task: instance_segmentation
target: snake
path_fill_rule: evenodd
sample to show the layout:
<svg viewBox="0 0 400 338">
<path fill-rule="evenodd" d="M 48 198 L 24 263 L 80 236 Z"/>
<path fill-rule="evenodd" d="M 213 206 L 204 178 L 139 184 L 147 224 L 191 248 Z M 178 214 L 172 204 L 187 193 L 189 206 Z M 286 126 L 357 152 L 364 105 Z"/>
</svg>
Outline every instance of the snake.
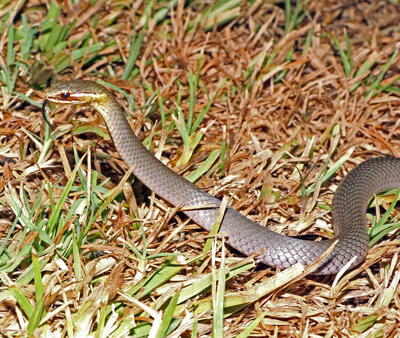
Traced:
<svg viewBox="0 0 400 338">
<path fill-rule="evenodd" d="M 366 216 L 369 201 L 376 193 L 400 187 L 400 158 L 392 157 L 375 157 L 360 163 L 351 170 L 340 183 L 334 194 L 331 207 L 334 238 L 317 241 L 282 235 L 256 223 L 229 206 L 225 209 L 219 231 L 227 235 L 227 244 L 245 255 L 255 255 L 260 262 L 275 268 L 284 269 L 299 263 L 305 266 L 317 261 L 327 250 L 331 249 L 328 255 L 317 263 L 317 268 L 311 273 L 321 275 L 338 273 L 344 266 L 354 268 L 364 260 L 369 248 L 369 239 Z M 113 94 L 103 86 L 94 81 L 84 80 L 71 80 L 69 81 L 57 81 L 48 88 L 42 109 L 44 115 L 47 102 L 59 104 L 88 104 L 102 116 L 115 147 L 128 167 L 133 167 L 133 173 L 138 179 L 158 196 L 175 206 L 182 206 L 185 214 L 204 229 L 210 231 L 214 225 L 218 214 L 221 201 L 187 180 L 159 161 L 142 143 L 135 135 L 129 124 L 124 111 Z"/>
</svg>

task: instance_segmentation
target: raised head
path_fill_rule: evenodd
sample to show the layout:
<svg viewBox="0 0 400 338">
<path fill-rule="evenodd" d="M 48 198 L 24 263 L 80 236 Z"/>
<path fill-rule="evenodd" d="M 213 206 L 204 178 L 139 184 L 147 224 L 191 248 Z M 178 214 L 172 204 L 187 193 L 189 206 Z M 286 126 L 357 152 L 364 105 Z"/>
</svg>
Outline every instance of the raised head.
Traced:
<svg viewBox="0 0 400 338">
<path fill-rule="evenodd" d="M 46 122 L 48 122 L 45 115 L 45 108 L 48 102 L 51 102 L 61 104 L 89 104 L 95 108 L 104 117 L 106 117 L 107 112 L 104 108 L 105 103 L 108 101 L 113 100 L 113 97 L 107 89 L 101 85 L 93 81 L 83 80 L 71 80 L 69 81 L 59 81 L 52 84 L 48 89 L 46 93 L 46 99 L 42 107 L 42 112 Z"/>
<path fill-rule="evenodd" d="M 95 101 L 101 100 L 108 92 L 105 88 L 97 83 L 92 81 L 82 80 L 72 80 L 70 81 L 59 81 L 52 84 L 47 91 L 46 96 L 47 100 L 54 103 L 65 104 L 78 104 L 91 103 Z"/>
</svg>

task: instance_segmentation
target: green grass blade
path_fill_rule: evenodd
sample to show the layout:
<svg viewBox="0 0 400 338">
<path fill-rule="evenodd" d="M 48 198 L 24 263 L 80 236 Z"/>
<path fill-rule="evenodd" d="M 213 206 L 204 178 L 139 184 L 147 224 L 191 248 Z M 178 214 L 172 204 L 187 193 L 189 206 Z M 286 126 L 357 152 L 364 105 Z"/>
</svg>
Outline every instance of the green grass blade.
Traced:
<svg viewBox="0 0 400 338">
<path fill-rule="evenodd" d="M 15 299 L 25 314 L 29 319 L 31 318 L 34 312 L 34 308 L 26 297 L 17 286 L 13 286 L 9 288 L 8 289 Z"/>
<path fill-rule="evenodd" d="M 15 52 L 16 52 L 14 48 L 14 40 L 15 34 L 14 30 L 15 30 L 13 25 L 11 24 L 7 33 L 8 40 L 7 45 L 7 52 L 6 56 L 7 64 L 10 65 L 14 64 Z"/>
<path fill-rule="evenodd" d="M 377 95 L 377 94 L 382 91 L 376 90 L 380 84 L 383 78 L 393 62 L 397 56 L 398 52 L 398 50 L 395 50 L 388 62 L 384 65 L 383 69 L 377 78 L 373 83 L 366 93 L 366 97 L 367 97 L 374 91 L 375 91 L 373 96 Z"/>
<path fill-rule="evenodd" d="M 210 288 L 212 284 L 212 278 L 211 274 L 207 274 L 202 278 L 194 283 L 182 289 L 178 302 L 179 305 L 190 299 L 204 292 Z M 231 267 L 230 271 L 227 273 L 226 280 L 231 278 L 250 269 L 254 266 L 253 263 L 246 262 L 246 264 L 236 265 L 238 266 Z"/>
<path fill-rule="evenodd" d="M 141 289 L 140 297 L 144 297 L 152 292 L 156 288 L 164 283 L 177 273 L 182 270 L 182 266 L 178 264 L 174 261 L 174 257 L 169 257 L 164 263 L 142 282 L 137 284 L 125 291 L 127 294 L 131 295 L 135 294 Z"/>
<path fill-rule="evenodd" d="M 42 319 L 45 312 L 44 303 L 42 299 L 39 303 L 37 303 L 34 311 L 29 321 L 28 327 L 28 337 L 32 337 L 34 335 L 34 331 L 38 328 L 41 320 Z"/>
<path fill-rule="evenodd" d="M 80 290 L 82 286 L 80 282 L 82 281 L 83 274 L 82 271 L 80 254 L 80 250 L 78 246 L 78 242 L 75 235 L 75 231 L 73 231 L 73 237 L 72 235 L 73 240 L 72 244 L 73 260 L 73 267 L 76 283 L 77 281 L 76 287 L 76 291 Z"/>
<path fill-rule="evenodd" d="M 131 48 L 128 59 L 123 72 L 121 79 L 126 80 L 130 77 L 135 66 L 135 64 L 139 54 L 140 48 L 143 42 L 143 41 L 146 31 L 144 26 L 143 28 L 137 37 L 137 38 L 133 37 Z"/>
<path fill-rule="evenodd" d="M 197 89 L 196 86 L 196 80 L 194 75 L 190 72 L 188 76 L 189 90 L 189 107 L 188 111 L 187 130 L 191 131 L 191 127 L 193 119 L 194 109 L 195 93 Z"/>
<path fill-rule="evenodd" d="M 189 175 L 185 178 L 188 180 L 193 183 L 195 182 L 210 169 L 213 164 L 218 157 L 220 151 L 218 150 L 214 150 L 202 164 L 200 167 L 199 167 Z"/>
<path fill-rule="evenodd" d="M 351 73 L 352 69 L 352 64 L 350 60 L 348 58 L 348 54 L 344 51 L 335 35 L 332 35 L 333 40 L 335 44 L 339 51 L 344 69 L 346 76 L 349 77 Z"/>
<path fill-rule="evenodd" d="M 36 328 L 38 328 L 39 324 L 45 313 L 43 294 L 44 294 L 43 289 L 41 270 L 39 261 L 37 255 L 36 250 L 32 247 L 32 262 L 34 277 L 35 290 L 36 306 L 32 315 L 29 321 L 28 330 L 29 336 L 31 336 Z"/>
<path fill-rule="evenodd" d="M 347 59 L 349 63 L 350 71 L 353 69 L 353 58 L 351 52 L 351 47 L 349 39 L 347 34 L 347 30 L 345 28 L 344 30 L 344 36 L 346 44 Z"/>
<path fill-rule="evenodd" d="M 264 312 L 259 315 L 258 315 L 256 319 L 241 332 L 236 338 L 247 338 L 258 325 L 266 315 L 267 313 L 268 312 Z"/>
<path fill-rule="evenodd" d="M 158 104 L 161 118 L 161 124 L 163 129 L 166 129 L 167 126 L 166 121 L 166 114 L 164 109 L 163 102 L 161 95 L 161 94 L 158 88 L 157 89 Z"/>
<path fill-rule="evenodd" d="M 221 262 L 220 267 L 218 271 L 218 281 L 214 281 L 214 283 L 217 283 L 216 294 L 213 295 L 213 323 L 212 336 L 216 338 L 219 337 L 223 337 L 224 325 L 224 302 L 226 277 L 225 258 L 225 247 L 223 243 L 222 247 Z M 216 243 L 213 245 L 216 246 Z"/>
<path fill-rule="evenodd" d="M 177 291 L 172 298 L 164 314 L 164 316 L 161 323 L 159 328 L 155 336 L 156 338 L 160 338 L 165 337 L 167 333 L 171 323 L 177 304 L 178 298 L 179 300 L 180 291 Z"/>
<path fill-rule="evenodd" d="M 41 270 L 37 254 L 35 248 L 32 248 L 32 262 L 34 277 L 35 289 L 35 293 L 36 301 L 37 303 L 41 301 L 42 301 L 43 295 L 44 294 L 42 280 Z"/>
</svg>

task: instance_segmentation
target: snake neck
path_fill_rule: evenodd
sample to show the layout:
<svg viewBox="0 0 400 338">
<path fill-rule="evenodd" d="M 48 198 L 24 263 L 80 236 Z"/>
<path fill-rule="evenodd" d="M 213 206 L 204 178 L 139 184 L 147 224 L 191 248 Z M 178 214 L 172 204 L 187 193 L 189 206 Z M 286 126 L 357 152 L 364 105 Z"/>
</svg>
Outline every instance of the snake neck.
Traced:
<svg viewBox="0 0 400 338">
<path fill-rule="evenodd" d="M 111 93 L 107 96 L 107 100 L 101 100 L 92 102 L 91 105 L 103 118 L 105 122 L 110 135 L 117 150 L 126 164 L 130 167 L 139 164 L 139 158 L 136 153 L 147 150 L 143 145 L 136 137 L 137 136 L 132 137 L 133 132 L 127 120 L 124 112 L 117 101 Z"/>
</svg>

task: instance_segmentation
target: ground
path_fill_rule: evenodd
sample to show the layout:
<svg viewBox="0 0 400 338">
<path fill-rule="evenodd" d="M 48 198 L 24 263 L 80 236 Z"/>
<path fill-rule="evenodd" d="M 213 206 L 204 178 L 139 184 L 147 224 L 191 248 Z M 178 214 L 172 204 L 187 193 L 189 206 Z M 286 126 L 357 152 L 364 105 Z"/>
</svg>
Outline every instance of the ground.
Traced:
<svg viewBox="0 0 400 338">
<path fill-rule="evenodd" d="M 330 207 L 333 194 L 343 177 L 358 164 L 372 157 L 399 156 L 399 55 L 400 37 L 397 1 L 171 1 L 18 1 L 0 3 L 0 84 L 2 92 L 0 99 L 0 334 L 9 337 L 27 336 L 112 337 L 130 336 L 207 337 L 396 337 L 400 336 L 399 262 L 396 211 L 390 208 L 394 193 L 374 199 L 369 217 L 374 225 L 370 234 L 371 248 L 363 264 L 334 276 L 315 276 L 298 266 L 282 271 L 260 264 L 256 257 L 245 257 L 200 228 L 175 207 L 156 196 L 131 175 L 114 146 L 103 120 L 88 106 L 71 107 L 51 105 L 48 126 L 43 119 L 41 110 L 47 86 L 56 79 L 91 79 L 111 89 L 125 109 L 133 130 L 154 155 L 168 166 L 256 222 L 282 234 L 316 240 L 333 237 Z"/>
</svg>

